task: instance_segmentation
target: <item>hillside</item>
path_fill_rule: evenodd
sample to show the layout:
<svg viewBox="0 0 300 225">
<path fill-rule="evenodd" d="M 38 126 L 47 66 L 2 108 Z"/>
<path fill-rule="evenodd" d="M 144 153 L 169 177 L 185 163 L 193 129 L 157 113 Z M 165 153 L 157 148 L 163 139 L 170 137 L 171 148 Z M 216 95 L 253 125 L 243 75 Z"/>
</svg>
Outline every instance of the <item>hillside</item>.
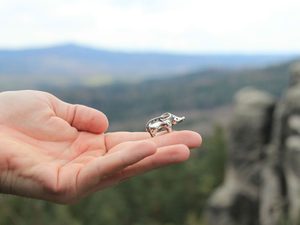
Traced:
<svg viewBox="0 0 300 225">
<path fill-rule="evenodd" d="M 223 182 L 227 145 L 226 138 L 228 129 L 223 129 L 217 124 L 227 122 L 232 113 L 231 105 L 233 94 L 239 89 L 247 85 L 254 86 L 266 90 L 279 97 L 288 85 L 288 70 L 290 62 L 256 69 L 214 69 L 200 70 L 182 76 L 160 79 L 155 79 L 133 83 L 124 83 L 120 82 L 103 86 L 88 86 L 80 84 L 69 85 L 62 87 L 47 83 L 39 84 L 38 89 L 48 91 L 69 102 L 85 104 L 100 109 L 108 115 L 111 127 L 109 131 L 122 130 L 142 131 L 147 120 L 153 116 L 167 111 L 186 116 L 185 122 L 180 124 L 174 129 L 191 129 L 201 133 L 204 141 L 200 150 L 193 151 L 189 162 L 156 171 L 121 184 L 116 187 L 94 195 L 70 206 L 61 206 L 43 201 L 32 200 L 3 195 L 0 205 L 0 224 L 75 224 L 79 225 L 88 224 L 92 225 L 105 224 L 120 224 L 129 225 L 143 224 L 148 225 L 187 224 L 191 225 L 206 224 L 203 216 L 207 206 L 206 202 L 214 190 Z M 36 211 L 36 216 L 32 217 L 32 208 Z M 23 77 L 20 81 L 24 88 Z"/>
<path fill-rule="evenodd" d="M 73 86 L 64 88 L 50 88 L 46 86 L 44 88 L 59 94 L 73 102 L 76 101 L 87 103 L 87 104 L 106 109 L 110 114 L 114 114 L 119 119 L 122 115 L 126 116 L 122 110 L 117 110 L 124 108 L 128 109 L 139 108 L 139 110 L 135 109 L 132 113 L 137 114 L 141 111 L 154 112 L 166 110 L 176 110 L 185 109 L 190 110 L 202 108 L 210 108 L 231 102 L 233 94 L 239 89 L 245 86 L 253 86 L 267 90 L 278 97 L 288 84 L 288 68 L 291 63 L 287 63 L 260 69 L 236 70 L 209 70 L 175 78 L 159 79 L 154 79 L 136 83 L 117 83 L 110 85 L 99 87 Z"/>
<path fill-rule="evenodd" d="M 293 54 L 255 54 L 251 55 L 235 54 L 201 54 L 197 55 L 179 54 L 157 53 L 121 52 L 90 48 L 90 47 L 69 44 L 43 48 L 16 50 L 0 50 L 0 87 L 13 88 L 33 88 L 45 83 L 60 86 L 83 83 L 87 85 L 94 85 L 110 83 L 111 81 L 120 80 L 126 81 L 141 80 L 151 78 L 162 78 L 188 74 L 196 70 L 203 70 L 211 68 L 233 69 L 251 67 L 264 66 L 292 59 L 297 55 Z"/>
<path fill-rule="evenodd" d="M 232 102 L 232 97 L 237 90 L 245 86 L 252 86 L 263 89 L 278 97 L 288 85 L 288 67 L 294 60 L 289 62 L 254 68 L 228 68 L 198 69 L 183 75 L 174 74 L 166 77 L 155 77 L 150 78 L 145 76 L 143 81 L 135 82 L 127 82 L 129 79 L 104 85 L 96 82 L 91 84 L 81 81 L 76 81 L 75 75 L 66 73 L 58 77 L 47 75 L 44 76 L 45 80 L 39 80 L 33 87 L 30 75 L 23 74 L 12 76 L 12 79 L 18 78 L 8 86 L 7 79 L 11 76 L 6 76 L 0 75 L 0 90 L 3 90 L 31 88 L 48 91 L 58 96 L 66 101 L 88 105 L 99 109 L 103 111 L 108 115 L 112 125 L 112 130 L 124 129 L 139 130 L 144 129 L 141 125 L 150 117 L 165 111 L 183 113 L 194 120 L 189 122 L 189 126 L 198 127 L 197 123 L 201 123 L 201 128 L 206 127 L 210 127 L 215 123 L 223 123 L 230 114 L 230 107 L 227 106 Z M 55 48 L 50 48 L 46 52 L 52 52 L 53 55 L 61 54 L 61 57 L 84 55 L 85 51 L 91 51 L 77 46 L 63 46 Z M 25 49 L 23 55 L 41 55 L 46 54 L 44 50 L 34 50 L 30 53 Z M 63 77 L 70 81 L 67 84 L 62 81 Z M 89 79 L 84 76 L 77 75 L 86 81 Z M 143 65 L 135 64 L 137 70 Z M 96 51 L 94 54 L 100 56 L 100 52 Z M 103 51 L 102 55 L 109 54 Z M 14 54 L 10 52 L 12 59 Z M 86 58 L 82 56 L 82 61 Z M 222 117 L 222 121 L 217 119 Z M 64 52 L 61 48 L 65 48 Z"/>
<path fill-rule="evenodd" d="M 241 88 L 245 86 L 252 86 L 266 90 L 276 96 L 280 96 L 288 85 L 288 68 L 292 62 L 260 69 L 222 70 L 209 70 L 197 72 L 184 76 L 180 76 L 176 78 L 156 79 L 141 82 L 133 84 L 121 83 L 99 87 L 76 86 L 61 88 L 45 86 L 40 88 L 49 91 L 70 102 L 85 104 L 100 109 L 108 115 L 114 130 L 123 129 L 139 130 L 144 129 L 143 124 L 150 117 L 161 113 L 167 111 L 175 112 L 186 115 L 190 120 L 185 122 L 185 125 L 194 127 L 197 129 L 207 127 L 211 128 L 215 123 L 226 123 L 228 117 L 230 116 L 231 104 L 234 93 Z"/>
</svg>

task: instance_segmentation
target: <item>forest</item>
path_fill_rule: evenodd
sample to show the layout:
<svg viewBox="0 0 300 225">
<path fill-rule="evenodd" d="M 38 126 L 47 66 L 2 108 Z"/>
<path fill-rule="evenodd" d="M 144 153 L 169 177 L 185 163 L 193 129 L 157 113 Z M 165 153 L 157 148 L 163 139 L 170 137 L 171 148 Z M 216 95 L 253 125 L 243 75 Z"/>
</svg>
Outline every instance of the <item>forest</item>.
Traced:
<svg viewBox="0 0 300 225">
<path fill-rule="evenodd" d="M 234 93 L 242 87 L 251 85 L 268 91 L 278 97 L 288 85 L 288 63 L 257 69 L 241 69 L 237 70 L 221 69 L 197 71 L 188 75 L 162 79 L 155 79 L 132 83 L 117 83 L 101 86 L 85 86 L 76 85 L 63 87 L 51 85 L 40 84 L 39 89 L 52 93 L 64 100 L 72 103 L 83 104 L 96 108 L 107 114 L 112 126 L 111 131 L 121 128 L 125 130 L 136 131 L 143 131 L 145 121 L 155 115 L 159 115 L 163 112 L 168 111 L 185 115 L 188 119 L 177 129 L 188 129 L 197 127 L 197 131 L 202 132 L 201 121 L 208 119 L 212 128 L 209 132 L 203 131 L 203 138 L 204 142 L 200 149 L 193 149 L 191 159 L 185 163 L 164 168 L 129 180 L 113 188 L 100 192 L 88 197 L 73 205 L 59 205 L 42 201 L 4 195 L 0 195 L 0 224 L 52 224 L 97 225 L 101 224 L 112 225 L 118 224 L 129 225 L 205 225 L 205 209 L 211 195 L 224 179 L 224 169 L 226 165 L 226 127 L 217 123 L 215 117 L 201 118 L 201 112 L 205 110 L 218 109 L 223 106 L 230 107 Z M 200 116 L 192 116 L 193 113 Z"/>
</svg>

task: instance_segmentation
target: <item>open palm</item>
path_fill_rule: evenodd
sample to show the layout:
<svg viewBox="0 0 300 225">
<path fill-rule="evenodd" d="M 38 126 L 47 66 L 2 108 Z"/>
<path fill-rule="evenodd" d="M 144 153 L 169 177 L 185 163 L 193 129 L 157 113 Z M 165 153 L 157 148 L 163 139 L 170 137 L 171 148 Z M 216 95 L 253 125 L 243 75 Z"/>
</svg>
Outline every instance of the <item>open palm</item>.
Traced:
<svg viewBox="0 0 300 225">
<path fill-rule="evenodd" d="M 71 203 L 86 195 L 118 183 L 128 178 L 162 166 L 183 161 L 189 158 L 189 148 L 198 146 L 201 142 L 201 138 L 198 134 L 191 131 L 176 132 L 152 138 L 146 132 L 124 132 L 104 133 L 108 127 L 108 121 L 104 114 L 94 109 L 85 106 L 68 104 L 48 93 L 36 91 L 16 91 L 0 93 L 0 192 L 37 198 L 62 203 Z"/>
</svg>

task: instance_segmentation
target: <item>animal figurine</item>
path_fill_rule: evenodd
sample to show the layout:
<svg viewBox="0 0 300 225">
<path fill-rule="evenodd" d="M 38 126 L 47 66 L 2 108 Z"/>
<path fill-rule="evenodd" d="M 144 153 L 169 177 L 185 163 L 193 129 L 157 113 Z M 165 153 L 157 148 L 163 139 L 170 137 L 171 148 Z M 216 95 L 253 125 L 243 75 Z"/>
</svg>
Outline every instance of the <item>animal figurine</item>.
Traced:
<svg viewBox="0 0 300 225">
<path fill-rule="evenodd" d="M 182 122 L 185 118 L 183 115 L 183 117 L 179 117 L 168 112 L 165 113 L 158 117 L 156 117 L 148 121 L 146 125 L 146 131 L 148 131 L 152 137 L 156 136 L 157 133 L 161 131 L 166 130 L 167 132 L 171 132 L 172 130 L 172 126 L 177 124 L 178 123 Z"/>
</svg>

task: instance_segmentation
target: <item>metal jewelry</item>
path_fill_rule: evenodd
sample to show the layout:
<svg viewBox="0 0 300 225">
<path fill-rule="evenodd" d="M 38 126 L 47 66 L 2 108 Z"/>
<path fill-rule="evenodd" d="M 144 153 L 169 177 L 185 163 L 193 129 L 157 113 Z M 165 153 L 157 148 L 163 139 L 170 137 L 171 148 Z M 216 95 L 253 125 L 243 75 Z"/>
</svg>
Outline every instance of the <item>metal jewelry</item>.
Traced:
<svg viewBox="0 0 300 225">
<path fill-rule="evenodd" d="M 146 125 L 146 130 L 151 136 L 152 137 L 156 136 L 159 132 L 163 131 L 172 132 L 172 126 L 177 124 L 178 123 L 182 122 L 185 118 L 184 116 L 182 117 L 175 116 L 175 115 L 168 112 L 164 113 L 161 116 L 157 117 L 154 118 L 148 121 Z"/>
</svg>

